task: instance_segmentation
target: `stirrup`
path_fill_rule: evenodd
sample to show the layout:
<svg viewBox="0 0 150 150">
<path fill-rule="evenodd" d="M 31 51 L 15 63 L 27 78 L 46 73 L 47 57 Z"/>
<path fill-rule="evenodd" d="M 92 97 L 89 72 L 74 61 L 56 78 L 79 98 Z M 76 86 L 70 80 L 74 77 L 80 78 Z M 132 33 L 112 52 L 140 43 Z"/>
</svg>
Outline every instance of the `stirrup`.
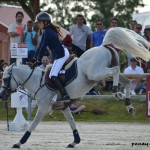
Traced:
<svg viewBox="0 0 150 150">
<path fill-rule="evenodd" d="M 62 98 L 57 100 L 56 102 L 63 102 L 67 103 L 70 102 L 70 97 L 68 95 L 64 95 L 63 97 L 62 95 Z"/>
</svg>

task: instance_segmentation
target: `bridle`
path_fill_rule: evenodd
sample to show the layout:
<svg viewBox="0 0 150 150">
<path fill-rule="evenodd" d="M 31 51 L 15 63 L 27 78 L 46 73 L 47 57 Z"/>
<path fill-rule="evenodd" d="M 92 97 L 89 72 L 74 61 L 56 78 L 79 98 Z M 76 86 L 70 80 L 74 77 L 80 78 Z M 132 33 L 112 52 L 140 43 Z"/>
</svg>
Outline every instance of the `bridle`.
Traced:
<svg viewBox="0 0 150 150">
<path fill-rule="evenodd" d="M 10 71 L 8 74 L 9 74 L 9 77 L 5 78 L 3 78 L 5 85 L 6 86 L 0 86 L 5 89 L 3 92 L 3 98 L 5 99 L 9 99 L 7 98 L 11 95 L 9 94 L 16 92 L 18 88 L 19 87 L 21 89 L 23 89 L 24 84 L 25 85 L 32 75 L 34 71 L 34 69 L 32 69 L 32 71 L 28 77 L 24 82 L 23 84 L 19 86 L 19 85 L 19 84 L 16 79 L 12 73 L 13 68 L 14 64 L 12 64 Z M 15 90 L 11 90 L 10 85 L 11 80 L 12 78 L 15 82 L 17 86 L 17 88 Z"/>
</svg>

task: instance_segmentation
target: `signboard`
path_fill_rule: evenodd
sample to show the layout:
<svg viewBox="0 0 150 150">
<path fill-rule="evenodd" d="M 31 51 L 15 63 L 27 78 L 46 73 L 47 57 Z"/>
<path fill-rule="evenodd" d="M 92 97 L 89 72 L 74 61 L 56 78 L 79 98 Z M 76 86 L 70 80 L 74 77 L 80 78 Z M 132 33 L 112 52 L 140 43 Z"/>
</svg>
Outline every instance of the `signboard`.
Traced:
<svg viewBox="0 0 150 150">
<path fill-rule="evenodd" d="M 11 94 L 11 108 L 17 108 L 28 107 L 28 98 L 27 94 L 23 94 L 25 93 L 25 91 L 21 91 L 19 88 L 19 91 L 16 92 Z"/>
<path fill-rule="evenodd" d="M 27 44 L 25 43 L 11 43 L 11 58 L 28 58 L 28 51 Z"/>
</svg>

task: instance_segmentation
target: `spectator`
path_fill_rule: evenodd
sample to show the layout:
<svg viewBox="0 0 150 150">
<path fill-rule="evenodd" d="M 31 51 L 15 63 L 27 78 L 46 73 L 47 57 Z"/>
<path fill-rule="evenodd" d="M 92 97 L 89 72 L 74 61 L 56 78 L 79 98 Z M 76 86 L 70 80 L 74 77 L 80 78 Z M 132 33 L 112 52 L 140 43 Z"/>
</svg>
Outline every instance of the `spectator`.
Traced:
<svg viewBox="0 0 150 150">
<path fill-rule="evenodd" d="M 112 18 L 110 24 L 109 29 L 108 27 L 107 32 L 110 28 L 114 28 L 118 26 L 118 19 L 116 18 Z M 115 45 L 111 44 L 109 45 L 114 48 L 118 53 L 119 57 L 120 55 L 120 50 L 113 46 Z"/>
<path fill-rule="evenodd" d="M 144 39 L 145 39 L 150 42 L 150 25 L 146 25 L 144 31 L 144 36 L 143 34 Z M 149 71 L 147 70 L 150 69 L 150 61 L 149 61 L 147 62 L 146 63 L 146 67 L 145 72 Z M 150 52 L 150 49 L 149 50 Z"/>
<path fill-rule="evenodd" d="M 136 30 L 137 22 L 136 20 L 131 20 L 130 25 L 130 30 L 135 31 Z M 130 64 L 130 60 L 132 57 L 133 56 L 129 53 L 127 53 L 127 62 L 129 67 Z"/>
<path fill-rule="evenodd" d="M 76 21 L 76 25 L 71 26 L 70 29 L 70 34 L 72 37 L 73 38 L 72 43 L 72 50 L 76 53 L 77 57 L 80 57 L 86 50 L 86 43 L 88 35 L 90 35 L 92 32 L 90 28 L 84 24 L 85 20 L 83 16 L 79 14 L 78 16 L 77 14 Z"/>
<path fill-rule="evenodd" d="M 52 63 L 51 65 L 50 60 L 48 56 L 44 55 L 43 56 L 41 62 L 42 63 L 38 68 L 42 70 L 45 70 L 47 65 L 53 66 L 52 65 Z"/>
<path fill-rule="evenodd" d="M 143 36 L 146 40 L 150 42 L 150 25 L 146 25 L 144 31 L 144 36 Z"/>
<path fill-rule="evenodd" d="M 76 101 L 76 102 L 71 104 L 70 109 L 73 114 L 81 114 L 79 113 L 85 109 L 85 105 L 81 105 L 80 102 L 81 101 Z"/>
<path fill-rule="evenodd" d="M 125 74 L 143 74 L 144 73 L 143 69 L 139 66 L 137 66 L 137 62 L 136 58 L 133 58 L 133 56 L 130 60 L 130 66 L 127 67 L 124 71 Z M 136 95 L 136 94 L 135 90 L 139 90 L 139 93 L 140 95 L 144 87 L 142 81 L 141 83 L 141 79 L 138 79 L 134 78 L 131 80 L 130 91 L 131 95 Z"/>
<path fill-rule="evenodd" d="M 33 29 L 33 23 L 31 20 L 27 22 L 27 29 L 23 31 L 22 38 L 22 42 L 23 42 L 27 43 L 28 51 L 28 58 L 23 58 L 23 64 L 27 64 L 25 63 L 28 62 L 34 57 L 35 53 L 35 48 L 37 44 L 37 34 Z"/>
<path fill-rule="evenodd" d="M 99 21 L 96 21 L 96 31 L 92 33 L 91 38 L 91 47 L 101 46 L 100 45 L 102 44 L 104 36 L 105 36 L 106 32 L 107 31 L 103 29 L 103 22 L 101 20 L 97 20 Z"/>
<path fill-rule="evenodd" d="M 118 26 L 118 19 L 114 17 L 114 18 L 111 19 L 110 25 L 108 29 L 106 30 L 108 30 L 113 27 L 113 28 Z"/>
<path fill-rule="evenodd" d="M 8 62 L 7 64 L 2 58 L 0 61 L 0 72 L 4 72 L 5 68 L 8 66 Z"/>
<path fill-rule="evenodd" d="M 130 25 L 130 29 L 134 31 L 135 31 L 137 25 L 137 21 L 135 20 L 131 20 Z"/>
<path fill-rule="evenodd" d="M 141 29 L 142 31 L 142 25 L 141 24 L 137 24 L 135 30 L 136 33 L 142 36 Z"/>
<path fill-rule="evenodd" d="M 113 17 L 110 22 L 110 25 L 108 29 L 107 28 L 107 32 L 110 28 L 114 28 L 118 26 L 118 19 L 115 17 Z M 106 81 L 105 85 L 105 89 L 109 91 L 112 90 L 113 84 L 112 80 L 108 81 Z M 120 60 L 120 53 L 121 53 L 120 49 L 117 48 L 112 44 L 107 45 L 110 46 L 114 48 L 117 52 L 119 57 L 119 62 Z M 103 82 L 104 82 L 104 81 L 103 80 Z"/>
<path fill-rule="evenodd" d="M 21 37 L 22 33 L 23 29 L 24 31 L 25 25 L 22 24 L 23 18 L 24 18 L 24 14 L 22 12 L 18 11 L 16 14 L 16 23 L 11 24 L 8 29 L 8 33 L 10 37 L 10 43 L 20 43 L 21 41 Z M 10 64 L 11 64 L 16 62 L 16 58 L 10 58 Z"/>
</svg>

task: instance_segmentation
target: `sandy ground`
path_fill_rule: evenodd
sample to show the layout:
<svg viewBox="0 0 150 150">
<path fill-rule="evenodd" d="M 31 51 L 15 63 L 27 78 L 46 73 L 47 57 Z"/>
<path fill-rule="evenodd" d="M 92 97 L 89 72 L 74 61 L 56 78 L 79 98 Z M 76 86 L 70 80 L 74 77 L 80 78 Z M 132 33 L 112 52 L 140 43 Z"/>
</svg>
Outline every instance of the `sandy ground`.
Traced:
<svg viewBox="0 0 150 150">
<path fill-rule="evenodd" d="M 77 122 L 77 127 L 80 134 L 80 135 L 82 142 L 73 149 L 78 150 L 149 150 L 150 148 L 150 125 L 148 122 L 147 124 L 141 123 L 103 123 Z M 36 129 L 32 134 L 28 141 L 28 142 L 21 146 L 21 150 L 65 150 L 70 148 L 66 148 L 67 145 L 73 141 L 72 131 L 71 131 L 70 127 L 67 122 L 41 122 Z M 0 121 L 0 150 L 10 150 L 13 144 L 17 142 L 22 136 L 24 132 L 20 132 L 8 131 L 6 129 L 6 122 Z M 133 142 L 135 144 L 145 144 L 143 145 L 133 145 L 132 147 Z"/>
</svg>

